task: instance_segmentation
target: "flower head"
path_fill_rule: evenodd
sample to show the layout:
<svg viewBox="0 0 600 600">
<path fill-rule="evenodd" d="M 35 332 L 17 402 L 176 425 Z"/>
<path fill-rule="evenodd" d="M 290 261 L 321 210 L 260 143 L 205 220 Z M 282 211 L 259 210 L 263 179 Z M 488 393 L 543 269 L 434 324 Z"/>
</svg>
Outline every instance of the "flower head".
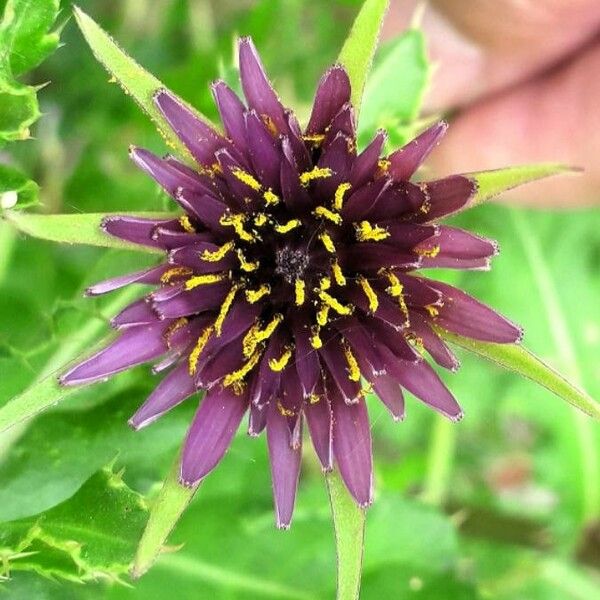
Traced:
<svg viewBox="0 0 600 600">
<path fill-rule="evenodd" d="M 136 429 L 147 425 L 200 389 L 206 390 L 184 444 L 180 480 L 191 486 L 207 475 L 224 455 L 244 415 L 249 411 L 249 433 L 256 436 L 266 427 L 278 524 L 285 528 L 292 519 L 305 422 L 324 470 L 336 465 L 355 500 L 364 507 L 372 501 L 371 436 L 364 395 L 372 388 L 396 419 L 404 418 L 403 387 L 450 419 L 460 419 L 461 409 L 424 356 L 453 371 L 459 366 L 455 357 L 437 333 L 442 329 L 480 340 L 511 344 L 521 338 L 521 329 L 456 288 L 418 275 L 418 268 L 486 269 L 497 250 L 496 243 L 436 222 L 469 205 L 477 189 L 474 180 L 461 175 L 430 182 L 412 183 L 410 179 L 446 130 L 446 123 L 434 125 L 400 150 L 382 158 L 385 135 L 381 130 L 362 152 L 357 152 L 354 110 L 350 102 L 350 83 L 343 66 L 332 66 L 320 81 L 308 125 L 302 130 L 294 114 L 284 107 L 271 87 L 251 39 L 242 39 L 239 44 L 241 81 L 247 105 L 221 80 L 212 87 L 225 132 L 219 133 L 165 89 L 156 94 L 155 103 L 197 164 L 193 168 L 173 157 L 160 158 L 143 149 L 131 148 L 131 159 L 161 185 L 183 209 L 182 216 L 167 220 L 151 220 L 125 216 L 112 217 L 103 222 L 107 233 L 135 243 L 164 249 L 167 259 L 159 266 L 99 283 L 88 290 L 91 295 L 102 294 L 136 282 L 157 285 L 153 292 L 125 308 L 111 322 L 120 334 L 114 342 L 70 370 L 60 380 L 66 386 L 96 381 L 143 362 L 156 361 L 154 372 L 170 370 L 129 422 Z"/>
</svg>

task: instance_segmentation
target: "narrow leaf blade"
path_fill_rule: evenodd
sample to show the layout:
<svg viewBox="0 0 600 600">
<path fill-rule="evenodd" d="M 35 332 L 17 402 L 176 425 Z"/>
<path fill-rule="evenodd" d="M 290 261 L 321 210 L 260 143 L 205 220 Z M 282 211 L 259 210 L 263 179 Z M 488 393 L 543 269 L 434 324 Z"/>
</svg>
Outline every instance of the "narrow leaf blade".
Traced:
<svg viewBox="0 0 600 600">
<path fill-rule="evenodd" d="M 127 212 L 117 213 L 58 214 L 54 215 L 35 214 L 11 211 L 7 211 L 3 214 L 7 221 L 19 230 L 33 237 L 56 242 L 74 244 L 81 244 L 111 248 L 131 250 L 157 254 L 162 253 L 161 249 L 139 245 L 125 241 L 105 233 L 101 226 L 103 219 L 110 216 L 125 215 L 151 219 L 170 219 L 178 217 L 175 213 L 131 213 Z"/>
<path fill-rule="evenodd" d="M 365 0 L 354 22 L 349 35 L 342 48 L 338 59 L 348 72 L 352 89 L 351 99 L 358 117 L 359 113 L 366 79 L 378 44 L 379 34 L 388 5 L 390 0 Z"/>
<path fill-rule="evenodd" d="M 139 543 L 131 576 L 137 579 L 147 572 L 154 563 L 163 549 L 165 542 L 184 511 L 191 501 L 198 487 L 186 487 L 181 485 L 179 481 L 180 467 L 180 460 L 178 456 L 164 482 L 158 497 L 152 506 L 148 522 Z"/>
<path fill-rule="evenodd" d="M 520 345 L 512 344 L 498 344 L 471 339 L 437 328 L 438 334 L 446 340 L 527 378 L 544 387 L 583 412 L 595 418 L 600 420 L 600 405 L 585 392 L 580 390 L 540 359 Z"/>
<path fill-rule="evenodd" d="M 335 534 L 337 561 L 337 599 L 342 600 L 355 600 L 359 598 L 364 546 L 365 522 L 365 510 L 359 507 L 351 496 L 338 473 L 334 471 L 325 475 L 329 494 Z"/>
</svg>

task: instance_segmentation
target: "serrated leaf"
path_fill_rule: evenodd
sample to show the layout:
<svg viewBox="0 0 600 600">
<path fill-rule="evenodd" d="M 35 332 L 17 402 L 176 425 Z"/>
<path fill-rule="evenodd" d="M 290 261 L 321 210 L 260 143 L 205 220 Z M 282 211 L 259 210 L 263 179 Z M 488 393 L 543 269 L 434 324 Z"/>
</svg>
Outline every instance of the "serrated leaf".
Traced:
<svg viewBox="0 0 600 600">
<path fill-rule="evenodd" d="M 503 367 L 527 378 L 539 384 L 580 410 L 596 419 L 600 419 L 600 404 L 584 392 L 576 387 L 557 372 L 521 345 L 515 344 L 499 344 L 481 341 L 463 337 L 440 328 L 436 328 L 439 335 L 444 339 L 463 348 L 490 360 Z"/>
<path fill-rule="evenodd" d="M 127 212 L 109 213 L 65 214 L 49 215 L 35 214 L 7 211 L 3 214 L 7 221 L 23 232 L 37 238 L 57 242 L 73 244 L 83 244 L 110 248 L 132 250 L 158 254 L 164 253 L 161 249 L 143 246 L 125 241 L 105 233 L 101 226 L 103 219 L 112 216 L 125 215 L 153 219 L 170 219 L 178 217 L 175 213 L 131 213 Z"/>
<path fill-rule="evenodd" d="M 4 76 L 0 67 L 0 140 L 9 141 L 27 140 L 30 136 L 29 127 L 39 118 L 40 114 L 35 87 L 22 85 L 15 81 L 11 81 L 8 76 Z"/>
<path fill-rule="evenodd" d="M 101 576 L 117 580 L 128 571 L 138 539 L 147 517 L 147 507 L 143 497 L 126 486 L 119 474 L 113 472 L 111 467 L 106 467 L 91 477 L 72 498 L 45 512 L 28 518 L 2 524 L 0 535 L 0 554 L 5 577 L 11 570 L 32 571 L 45 576 L 79 582 L 93 580 Z"/>
<path fill-rule="evenodd" d="M 359 125 L 359 138 L 365 143 L 380 127 L 391 133 L 401 132 L 412 124 L 417 119 L 428 82 L 430 69 L 426 54 L 424 34 L 419 30 L 411 29 L 392 41 L 382 46 L 376 54 L 371 74 L 367 80 L 361 111 L 361 117 Z M 393 145 L 397 146 L 405 140 L 394 135 Z"/>
<path fill-rule="evenodd" d="M 13 208 L 19 209 L 34 205 L 38 203 L 39 193 L 39 187 L 34 181 L 30 180 L 18 170 L 12 167 L 4 165 L 0 165 L 0 211 Z"/>
<path fill-rule="evenodd" d="M 142 68 L 137 62 L 124 52 L 116 42 L 99 25 L 77 6 L 74 6 L 74 13 L 78 24 L 95 57 L 111 74 L 124 90 L 126 94 L 130 95 L 151 119 L 155 124 L 168 145 L 173 148 L 186 158 L 191 159 L 190 154 L 181 141 L 175 134 L 153 102 L 154 95 L 159 89 L 167 87 L 155 77 Z M 210 122 L 206 117 L 188 105 L 199 119 Z"/>
<path fill-rule="evenodd" d="M 380 31 L 389 2 L 389 0 L 365 0 L 353 24 L 350 32 L 340 52 L 338 60 L 346 69 L 350 79 L 352 91 L 351 99 L 358 119 L 366 80 L 378 43 Z"/>
<path fill-rule="evenodd" d="M 163 549 L 168 537 L 192 499 L 199 486 L 189 487 L 182 486 L 179 481 L 180 469 L 180 460 L 179 455 L 165 480 L 157 498 L 152 505 L 149 519 L 137 549 L 132 574 L 133 578 L 138 578 L 148 571 Z"/>
</svg>

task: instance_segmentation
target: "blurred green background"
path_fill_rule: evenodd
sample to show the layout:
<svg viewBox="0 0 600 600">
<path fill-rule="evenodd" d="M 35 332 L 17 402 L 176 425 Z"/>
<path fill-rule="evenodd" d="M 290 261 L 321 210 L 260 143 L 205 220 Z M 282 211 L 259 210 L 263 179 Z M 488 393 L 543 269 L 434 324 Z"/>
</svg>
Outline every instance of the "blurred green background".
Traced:
<svg viewBox="0 0 600 600">
<path fill-rule="evenodd" d="M 600 572 L 600 428 L 544 390 L 463 354 L 461 371 L 443 376 L 465 409 L 466 417 L 459 425 L 445 422 L 411 398 L 405 423 L 394 423 L 379 402 L 370 402 L 375 457 L 376 501 L 368 515 L 362 598 L 552 600 L 597 598 Z M 324 483 L 309 443 L 306 448 L 295 518 L 290 532 L 274 529 L 265 439 L 251 440 L 241 430 L 230 452 L 215 473 L 209 477 L 169 540 L 179 551 L 165 555 L 144 579 L 126 586 L 109 582 L 105 576 L 81 586 L 82 571 L 56 539 L 40 539 L 32 549 L 40 554 L 36 559 L 12 557 L 9 580 L 0 583 L 0 599 L 80 598 L 143 599 L 331 598 L 335 588 L 335 552 Z M 356 0 L 219 0 L 82 0 L 79 4 L 151 72 L 210 117 L 217 117 L 207 84 L 216 77 L 231 75 L 234 36 L 251 34 L 283 99 L 305 117 L 319 74 L 334 60 L 360 3 Z M 503 250 L 489 273 L 445 273 L 443 278 L 466 289 L 526 327 L 525 345 L 600 398 L 600 213 L 592 209 L 570 212 L 529 211 L 490 204 L 454 219 L 457 224 L 498 240 Z M 82 522 L 114 518 L 78 489 L 114 457 L 128 487 L 151 498 L 174 458 L 195 407 L 189 401 L 140 434 L 129 431 L 125 421 L 155 384 L 147 368 L 139 368 L 82 393 L 27 425 L 0 436 L 0 521 L 26 520 L 35 524 L 38 514 L 68 501 Z M 60 36 L 64 45 L 30 76 L 32 82 L 51 82 L 39 94 L 44 115 L 33 130 L 34 139 L 0 150 L 2 161 L 16 164 L 40 184 L 44 212 L 76 212 L 162 209 L 165 201 L 151 181 L 130 164 L 126 151 L 131 142 L 163 153 L 163 144 L 147 119 L 96 63 L 71 19 Z M 107 316 L 115 312 L 114 299 L 81 299 L 88 283 L 148 264 L 146 255 L 80 247 L 67 247 L 25 238 L 0 224 L 0 404 L 104 334 Z M 136 528 L 124 513 L 111 523 L 114 544 L 129 552 Z M 9 574 L 4 564 L 0 523 L 0 576 Z M 63 17 L 71 9 L 63 2 Z M 79 553 L 85 564 L 86 546 Z"/>
</svg>

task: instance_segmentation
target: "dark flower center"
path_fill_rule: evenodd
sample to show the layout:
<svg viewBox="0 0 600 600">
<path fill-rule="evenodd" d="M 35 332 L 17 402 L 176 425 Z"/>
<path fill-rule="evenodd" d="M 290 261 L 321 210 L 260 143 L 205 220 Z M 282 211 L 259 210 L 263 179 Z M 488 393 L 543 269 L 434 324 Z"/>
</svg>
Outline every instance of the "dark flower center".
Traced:
<svg viewBox="0 0 600 600">
<path fill-rule="evenodd" d="M 303 278 L 305 272 L 309 265 L 310 260 L 306 249 L 302 248 L 294 248 L 286 246 L 276 251 L 276 260 L 275 273 L 281 276 L 287 283 L 292 284 L 297 280 Z"/>
</svg>

